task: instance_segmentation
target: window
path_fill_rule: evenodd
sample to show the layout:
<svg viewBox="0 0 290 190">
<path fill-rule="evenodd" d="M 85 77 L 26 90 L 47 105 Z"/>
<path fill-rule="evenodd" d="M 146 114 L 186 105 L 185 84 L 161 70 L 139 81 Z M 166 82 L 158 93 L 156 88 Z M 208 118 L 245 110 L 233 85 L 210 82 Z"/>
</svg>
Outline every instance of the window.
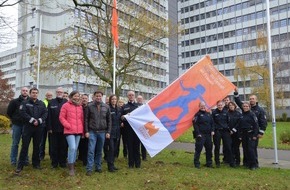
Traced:
<svg viewBox="0 0 290 190">
<path fill-rule="evenodd" d="M 280 27 L 284 27 L 287 26 L 287 19 L 284 19 L 280 21 Z"/>
<path fill-rule="evenodd" d="M 34 18 L 36 13 L 36 8 L 32 8 L 32 18 Z"/>
<path fill-rule="evenodd" d="M 31 30 L 32 36 L 35 36 L 35 26 L 34 26 L 30 28 L 32 29 Z"/>
</svg>

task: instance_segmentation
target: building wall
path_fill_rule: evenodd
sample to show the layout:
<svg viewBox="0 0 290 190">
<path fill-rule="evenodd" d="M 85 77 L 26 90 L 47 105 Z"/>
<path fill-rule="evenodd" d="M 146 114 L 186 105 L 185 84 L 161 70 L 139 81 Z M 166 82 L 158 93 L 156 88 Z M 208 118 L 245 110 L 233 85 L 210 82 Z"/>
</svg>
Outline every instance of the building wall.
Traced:
<svg viewBox="0 0 290 190">
<path fill-rule="evenodd" d="M 169 37 L 169 45 L 168 49 L 169 55 L 169 82 L 171 83 L 176 79 L 178 78 L 178 34 L 174 35 Z M 168 1 L 168 11 L 169 21 L 172 25 L 174 27 L 178 27 L 178 0 L 172 0 Z"/>
<path fill-rule="evenodd" d="M 211 58 L 216 67 L 230 80 L 236 85 L 240 82 L 234 78 L 234 72 L 236 64 L 236 58 L 240 57 L 250 64 L 257 60 L 263 60 L 268 58 L 263 53 L 251 54 L 249 49 L 255 48 L 255 41 L 258 35 L 258 31 L 265 30 L 267 26 L 266 9 L 266 4 L 265 0 L 257 0 L 253 1 L 247 0 L 225 0 L 221 1 L 211 0 L 198 0 L 194 1 L 186 0 L 180 0 L 178 4 L 178 13 L 179 21 L 184 32 L 179 39 L 179 74 L 183 73 L 191 66 L 206 54 L 210 55 Z M 289 49 L 290 37 L 289 33 L 290 27 L 290 19 L 289 21 L 290 11 L 289 0 L 282 0 L 276 1 L 270 0 L 270 8 L 272 25 L 271 34 L 272 39 L 273 59 L 278 58 L 282 58 L 283 65 L 283 69 L 278 76 L 281 77 L 281 83 L 278 85 L 283 85 L 283 89 L 285 94 L 287 109 L 290 109 L 290 91 L 289 87 L 290 65 Z M 250 94 L 251 90 L 250 85 L 239 89 L 240 94 Z"/>
<path fill-rule="evenodd" d="M 14 49 L 5 50 L 7 51 L 0 52 L 0 68 L 1 70 L 4 74 L 3 79 L 8 79 L 8 82 L 12 87 L 15 92 L 16 73 L 16 58 L 17 54 L 16 53 L 16 48 L 12 48 Z"/>
<path fill-rule="evenodd" d="M 29 4 L 25 3 L 21 3 L 19 7 L 19 12 L 18 45 L 17 50 L 19 53 L 17 57 L 17 63 L 16 67 L 17 71 L 16 84 L 16 88 L 19 89 L 23 86 L 32 86 L 36 84 L 36 79 L 33 75 L 37 68 L 32 63 L 37 63 L 37 56 L 33 57 L 29 54 L 32 48 L 37 52 L 38 48 L 40 15 L 42 15 L 42 21 L 41 46 L 50 46 L 59 44 L 60 40 L 66 36 L 59 35 L 65 31 L 66 32 L 73 35 L 75 28 L 79 24 L 78 19 L 76 16 L 75 8 L 71 1 L 63 0 L 29 0 Z M 78 78 L 62 79 L 58 76 L 53 75 L 49 72 L 41 73 L 39 82 L 40 94 L 42 98 L 47 90 L 53 90 L 59 86 L 63 86 L 68 92 L 74 89 L 80 91 L 83 93 L 91 93 L 97 89 L 99 84 L 97 80 L 90 81 L 87 76 L 93 73 L 87 68 L 81 68 L 82 73 Z M 167 0 L 162 0 L 155 3 L 155 1 L 147 1 L 149 10 L 167 19 Z M 132 89 L 140 93 L 144 93 L 151 96 L 162 90 L 162 88 L 152 89 L 148 86 L 144 88 Z M 166 74 L 159 82 L 165 82 L 165 86 L 168 85 L 169 76 L 168 73 L 168 62 L 161 64 L 161 67 L 166 70 Z M 168 51 L 164 51 L 163 55 L 164 55 L 168 61 Z M 168 48 L 168 40 L 164 38 L 164 42 Z M 131 2 L 139 3 L 139 1 L 135 0 Z M 160 7 L 165 10 L 160 11 Z M 60 76 L 63 73 L 59 73 Z"/>
</svg>

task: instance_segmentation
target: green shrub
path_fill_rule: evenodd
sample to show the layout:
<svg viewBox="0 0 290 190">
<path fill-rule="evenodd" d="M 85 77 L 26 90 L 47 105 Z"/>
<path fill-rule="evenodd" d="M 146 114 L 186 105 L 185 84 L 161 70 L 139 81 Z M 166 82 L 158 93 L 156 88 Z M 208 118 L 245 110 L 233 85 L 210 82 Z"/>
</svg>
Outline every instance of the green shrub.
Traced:
<svg viewBox="0 0 290 190">
<path fill-rule="evenodd" d="M 5 117 L 7 116 L 0 115 L 0 131 L 3 133 L 8 133 L 9 131 L 10 126 L 10 122 L 9 118 Z"/>
<path fill-rule="evenodd" d="M 280 135 L 280 140 L 283 144 L 284 143 L 290 144 L 290 131 L 283 131 Z"/>
<path fill-rule="evenodd" d="M 287 120 L 287 113 L 283 112 L 285 113 L 282 113 L 282 121 L 286 122 Z"/>
</svg>

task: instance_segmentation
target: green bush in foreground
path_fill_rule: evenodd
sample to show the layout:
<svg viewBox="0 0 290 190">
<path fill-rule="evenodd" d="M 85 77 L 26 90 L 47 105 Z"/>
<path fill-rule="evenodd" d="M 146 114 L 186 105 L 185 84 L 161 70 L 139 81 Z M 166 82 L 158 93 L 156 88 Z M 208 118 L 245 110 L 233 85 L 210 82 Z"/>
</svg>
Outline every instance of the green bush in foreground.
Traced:
<svg viewBox="0 0 290 190">
<path fill-rule="evenodd" d="M 0 131 L 3 133 L 8 133 L 10 126 L 10 122 L 9 118 L 5 117 L 7 116 L 0 115 Z"/>
<path fill-rule="evenodd" d="M 280 140 L 281 142 L 286 144 L 290 144 L 290 131 L 283 131 L 280 135 Z"/>
</svg>

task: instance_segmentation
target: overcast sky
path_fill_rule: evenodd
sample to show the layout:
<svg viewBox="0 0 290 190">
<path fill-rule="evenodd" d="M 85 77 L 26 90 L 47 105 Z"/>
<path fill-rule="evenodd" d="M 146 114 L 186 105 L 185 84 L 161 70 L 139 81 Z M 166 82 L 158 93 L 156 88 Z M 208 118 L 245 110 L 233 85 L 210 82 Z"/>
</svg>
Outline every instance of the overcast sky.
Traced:
<svg viewBox="0 0 290 190">
<path fill-rule="evenodd" d="M 0 51 L 4 51 L 12 48 L 17 46 L 17 20 L 18 10 L 17 12 L 18 5 L 16 5 L 12 7 L 4 7 L 0 8 L 0 15 L 9 18 L 9 22 L 8 20 L 7 23 L 8 26 L 4 28 L 6 29 L 0 28 L 0 30 L 1 34 L 6 33 L 12 34 L 11 35 L 12 40 L 10 40 L 9 44 L 0 44 Z"/>
</svg>

